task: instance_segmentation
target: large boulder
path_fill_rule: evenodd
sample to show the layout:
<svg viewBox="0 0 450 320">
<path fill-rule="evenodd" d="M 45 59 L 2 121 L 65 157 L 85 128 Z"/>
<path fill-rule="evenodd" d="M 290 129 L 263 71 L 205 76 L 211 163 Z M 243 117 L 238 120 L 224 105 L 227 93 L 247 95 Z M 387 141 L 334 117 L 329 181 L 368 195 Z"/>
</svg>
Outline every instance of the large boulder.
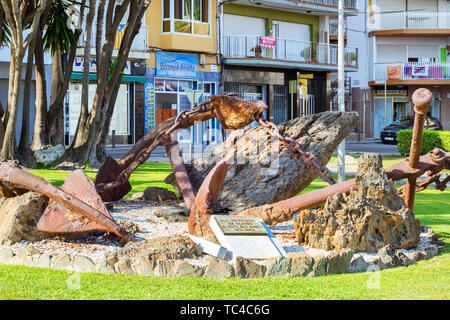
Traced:
<svg viewBox="0 0 450 320">
<path fill-rule="evenodd" d="M 35 155 L 36 162 L 46 165 L 50 165 L 54 163 L 60 158 L 63 156 L 66 150 L 64 146 L 60 144 L 55 146 L 44 149 L 35 150 L 34 153 L 34 157 Z"/>
<path fill-rule="evenodd" d="M 187 169 L 194 189 L 198 190 L 207 175 L 216 163 L 230 154 L 234 154 L 234 161 L 229 166 L 224 183 L 216 204 L 215 211 L 239 211 L 292 197 L 309 185 L 318 175 L 318 170 L 314 167 L 306 165 L 301 158 L 288 151 L 278 139 L 270 136 L 264 127 L 258 126 L 233 131 L 224 143 L 217 147 L 208 158 L 195 160 Z M 344 138 L 353 131 L 359 120 L 357 112 L 325 112 L 291 120 L 279 126 L 280 133 L 299 142 L 303 150 L 310 152 L 315 155 L 320 165 L 326 165 L 335 149 Z M 173 185 L 175 189 L 180 190 L 173 174 L 166 178 L 165 182 Z"/>
<path fill-rule="evenodd" d="M 46 234 L 38 231 L 36 226 L 48 203 L 48 198 L 38 193 L 32 192 L 27 192 L 25 194 L 11 198 L 0 198 L 0 245 L 9 245 L 24 240 L 32 241 L 41 239 L 46 237 Z"/>
<path fill-rule="evenodd" d="M 188 236 L 172 236 L 170 237 L 160 237 L 148 240 L 137 242 L 130 242 L 123 247 L 113 252 L 108 254 L 106 259 L 110 265 L 112 265 L 121 259 L 125 258 L 128 259 L 134 259 L 140 257 L 144 257 L 149 260 L 164 260 L 164 261 L 190 258 L 194 258 L 203 254 L 202 250 Z"/>
<path fill-rule="evenodd" d="M 356 180 L 357 190 L 352 190 L 349 195 L 337 194 L 328 199 L 324 208 L 313 210 L 304 210 L 298 214 L 294 220 L 295 231 L 298 242 L 316 248 L 339 251 L 345 248 L 349 248 L 356 252 L 365 252 L 374 253 L 389 244 L 394 248 L 410 249 L 418 243 L 420 232 L 420 223 L 415 218 L 413 212 L 408 209 L 402 199 L 397 195 L 396 190 L 383 169 L 381 156 L 374 154 L 366 154 L 360 157 Z"/>
<path fill-rule="evenodd" d="M 159 187 L 149 187 L 147 188 L 146 188 L 143 194 L 143 199 L 145 200 L 157 202 L 176 201 L 177 197 L 175 193 L 167 189 Z"/>
</svg>

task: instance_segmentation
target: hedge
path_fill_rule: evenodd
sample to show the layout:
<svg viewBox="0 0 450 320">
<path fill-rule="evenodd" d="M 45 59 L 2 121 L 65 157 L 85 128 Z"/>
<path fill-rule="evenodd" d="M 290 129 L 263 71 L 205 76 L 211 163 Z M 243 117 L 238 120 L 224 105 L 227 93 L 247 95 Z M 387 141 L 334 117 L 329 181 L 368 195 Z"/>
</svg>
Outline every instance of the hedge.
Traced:
<svg viewBox="0 0 450 320">
<path fill-rule="evenodd" d="M 435 148 L 439 148 L 445 151 L 450 151 L 450 131 L 442 131 L 428 130 L 424 130 L 423 137 L 421 152 L 422 155 L 429 152 Z M 409 154 L 412 137 L 413 130 L 402 130 L 397 132 L 397 148 L 400 154 L 404 155 Z"/>
</svg>

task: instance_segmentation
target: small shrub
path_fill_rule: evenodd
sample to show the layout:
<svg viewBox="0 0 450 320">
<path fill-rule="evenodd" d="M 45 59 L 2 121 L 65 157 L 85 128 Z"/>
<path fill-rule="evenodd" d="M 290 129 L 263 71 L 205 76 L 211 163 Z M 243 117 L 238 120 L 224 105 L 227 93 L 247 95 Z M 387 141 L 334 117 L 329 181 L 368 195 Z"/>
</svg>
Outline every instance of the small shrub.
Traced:
<svg viewBox="0 0 450 320">
<path fill-rule="evenodd" d="M 445 151 L 450 151 L 450 131 L 444 131 L 424 130 L 422 143 L 421 154 L 425 154 L 431 151 L 435 148 L 439 148 Z M 411 145 L 412 135 L 413 130 L 403 130 L 398 132 L 397 133 L 397 148 L 400 154 L 404 155 L 409 154 Z"/>
</svg>

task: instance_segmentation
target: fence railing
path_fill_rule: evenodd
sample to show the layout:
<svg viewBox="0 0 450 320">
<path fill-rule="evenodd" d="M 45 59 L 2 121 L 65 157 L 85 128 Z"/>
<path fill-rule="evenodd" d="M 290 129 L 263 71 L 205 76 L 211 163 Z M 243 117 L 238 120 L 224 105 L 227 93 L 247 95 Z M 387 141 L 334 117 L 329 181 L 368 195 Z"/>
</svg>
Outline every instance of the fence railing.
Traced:
<svg viewBox="0 0 450 320">
<path fill-rule="evenodd" d="M 339 6 L 338 5 L 339 0 L 301 0 L 301 2 L 310 2 L 323 5 L 335 6 Z M 357 0 L 344 0 L 344 7 L 346 8 L 357 9 Z"/>
<path fill-rule="evenodd" d="M 323 43 L 315 43 L 307 41 L 302 41 L 282 39 L 276 38 L 275 49 L 262 48 L 259 54 L 258 47 L 260 43 L 260 36 L 245 36 L 237 35 L 235 36 L 224 36 L 223 55 L 227 58 L 245 58 L 249 57 L 268 58 L 277 60 L 301 62 L 311 62 L 336 65 L 338 58 L 338 45 Z M 358 66 L 358 48 L 346 47 L 344 52 L 345 64 L 354 66 Z"/>
<path fill-rule="evenodd" d="M 338 19 L 332 18 L 330 18 L 330 27 L 329 29 L 330 35 L 338 35 Z M 344 33 L 347 33 L 347 24 L 345 19 L 344 24 Z"/>
<path fill-rule="evenodd" d="M 149 52 L 149 27 L 141 27 L 139 32 L 134 39 L 131 46 L 130 51 Z M 116 40 L 113 48 L 119 50 L 122 38 L 124 34 L 118 31 L 116 35 Z M 78 47 L 85 47 L 85 32 L 83 32 L 80 37 L 78 41 Z M 93 36 L 91 40 L 91 46 L 95 49 L 95 28 L 93 28 Z"/>
<path fill-rule="evenodd" d="M 315 96 L 313 95 L 304 95 L 300 94 L 299 96 L 300 108 L 300 115 L 301 117 L 314 114 L 315 112 Z"/>
<path fill-rule="evenodd" d="M 395 80 L 409 80 L 426 79 L 435 80 L 450 79 L 450 62 L 415 62 L 413 63 L 410 62 L 406 63 L 376 63 L 374 70 L 374 81 Z"/>
<path fill-rule="evenodd" d="M 450 12 L 415 11 L 403 11 L 405 12 L 385 13 L 378 13 L 373 16 L 370 25 L 373 30 L 384 30 L 407 29 L 446 29 L 450 28 Z"/>
</svg>

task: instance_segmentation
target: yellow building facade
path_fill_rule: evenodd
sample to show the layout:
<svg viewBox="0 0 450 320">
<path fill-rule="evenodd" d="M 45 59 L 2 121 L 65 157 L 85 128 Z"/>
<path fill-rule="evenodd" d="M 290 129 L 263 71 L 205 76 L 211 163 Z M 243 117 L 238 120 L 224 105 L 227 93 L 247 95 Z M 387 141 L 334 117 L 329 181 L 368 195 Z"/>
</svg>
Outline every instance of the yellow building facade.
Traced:
<svg viewBox="0 0 450 320">
<path fill-rule="evenodd" d="M 145 97 L 144 126 L 146 133 L 157 124 L 191 107 L 197 103 L 207 100 L 209 96 L 219 93 L 221 68 L 217 53 L 217 0 L 153 0 L 146 14 L 145 20 L 148 31 L 148 45 L 150 52 L 150 58 L 146 62 L 146 80 L 144 92 Z M 220 129 L 216 123 L 208 123 L 204 125 L 194 126 L 188 137 L 179 136 L 180 141 L 193 139 L 193 142 L 205 143 L 205 136 L 214 139 L 214 134 L 205 132 Z"/>
</svg>

